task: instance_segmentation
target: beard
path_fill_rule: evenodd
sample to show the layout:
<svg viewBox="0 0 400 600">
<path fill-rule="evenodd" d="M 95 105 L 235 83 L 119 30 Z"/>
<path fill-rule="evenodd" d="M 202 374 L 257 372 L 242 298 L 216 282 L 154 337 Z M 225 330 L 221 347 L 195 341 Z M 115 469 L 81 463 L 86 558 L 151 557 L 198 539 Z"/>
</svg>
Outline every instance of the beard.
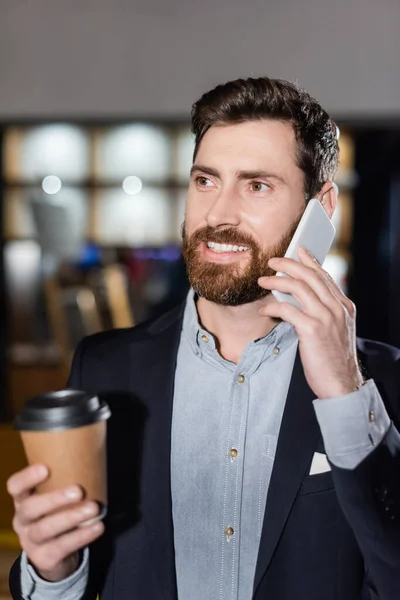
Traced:
<svg viewBox="0 0 400 600">
<path fill-rule="evenodd" d="M 189 237 L 183 224 L 182 231 L 182 251 L 190 284 L 197 295 L 217 304 L 227 306 L 237 306 L 257 301 L 272 293 L 260 287 L 258 283 L 259 278 L 265 276 L 272 276 L 277 273 L 267 264 L 271 258 L 284 256 L 302 215 L 300 214 L 281 238 L 278 243 L 263 251 L 250 235 L 238 231 L 233 227 L 220 230 L 207 226 L 197 230 Z M 242 266 L 238 263 L 224 264 L 213 263 L 202 259 L 199 250 L 199 245 L 203 242 L 214 242 L 249 247 L 251 257 L 246 259 L 246 264 Z"/>
</svg>

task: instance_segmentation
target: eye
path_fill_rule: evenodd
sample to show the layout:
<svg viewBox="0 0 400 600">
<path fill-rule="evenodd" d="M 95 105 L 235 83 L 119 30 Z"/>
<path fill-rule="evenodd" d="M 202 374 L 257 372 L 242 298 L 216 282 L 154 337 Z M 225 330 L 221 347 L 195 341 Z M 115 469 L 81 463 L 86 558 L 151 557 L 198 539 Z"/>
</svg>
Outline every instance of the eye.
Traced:
<svg viewBox="0 0 400 600">
<path fill-rule="evenodd" d="M 210 187 L 213 185 L 212 181 L 208 178 L 204 176 L 197 176 L 195 180 L 197 184 L 200 187 Z"/>
<path fill-rule="evenodd" d="M 263 182 L 258 181 L 254 181 L 250 183 L 250 185 L 251 191 L 256 192 L 261 192 L 268 191 L 270 188 L 271 187 L 267 184 Z"/>
</svg>

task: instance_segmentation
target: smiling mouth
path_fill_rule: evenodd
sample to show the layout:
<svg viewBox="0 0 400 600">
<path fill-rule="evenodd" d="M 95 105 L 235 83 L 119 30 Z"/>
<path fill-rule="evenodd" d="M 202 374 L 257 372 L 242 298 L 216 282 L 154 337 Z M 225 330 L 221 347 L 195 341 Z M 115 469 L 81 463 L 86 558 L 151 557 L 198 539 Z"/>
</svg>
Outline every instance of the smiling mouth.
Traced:
<svg viewBox="0 0 400 600">
<path fill-rule="evenodd" d="M 206 242 L 207 247 L 213 251 L 217 253 L 224 253 L 228 252 L 235 253 L 244 252 L 249 250 L 249 247 L 245 246 L 228 244 L 224 244 L 213 242 Z"/>
</svg>

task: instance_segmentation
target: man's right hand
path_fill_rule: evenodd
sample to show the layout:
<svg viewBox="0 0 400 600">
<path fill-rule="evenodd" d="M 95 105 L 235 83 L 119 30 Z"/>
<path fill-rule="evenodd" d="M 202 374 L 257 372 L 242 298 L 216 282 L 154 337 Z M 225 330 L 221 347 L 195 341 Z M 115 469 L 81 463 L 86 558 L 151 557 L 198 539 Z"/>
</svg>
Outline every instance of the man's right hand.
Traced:
<svg viewBox="0 0 400 600">
<path fill-rule="evenodd" d="M 79 566 L 79 550 L 91 543 L 103 533 L 105 525 L 100 521 L 87 526 L 77 527 L 83 522 L 97 515 L 99 509 L 97 503 L 90 501 L 83 502 L 83 491 L 78 485 L 47 493 L 37 494 L 33 493 L 36 486 L 47 479 L 49 470 L 43 465 L 32 465 L 12 475 L 7 482 L 7 490 L 14 500 L 15 513 L 13 521 L 13 528 L 17 534 L 22 548 L 39 576 L 48 581 L 59 581 L 71 575 Z"/>
</svg>

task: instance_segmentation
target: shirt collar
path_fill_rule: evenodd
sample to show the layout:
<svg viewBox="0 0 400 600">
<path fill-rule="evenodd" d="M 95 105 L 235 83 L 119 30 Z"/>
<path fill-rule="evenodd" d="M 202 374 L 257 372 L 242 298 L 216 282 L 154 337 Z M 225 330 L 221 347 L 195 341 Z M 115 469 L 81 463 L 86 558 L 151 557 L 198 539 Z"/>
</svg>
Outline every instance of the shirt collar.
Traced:
<svg viewBox="0 0 400 600">
<path fill-rule="evenodd" d="M 195 354 L 200 357 L 203 353 L 204 339 L 207 338 L 207 351 L 215 350 L 216 346 L 214 336 L 200 326 L 196 305 L 196 296 L 194 291 L 191 287 L 188 294 L 184 313 L 183 324 L 183 333 Z M 281 322 L 265 336 L 250 343 L 249 346 L 265 347 L 266 351 L 273 344 L 272 355 L 276 358 L 280 355 L 297 340 L 297 336 L 293 326 L 286 322 Z"/>
</svg>

